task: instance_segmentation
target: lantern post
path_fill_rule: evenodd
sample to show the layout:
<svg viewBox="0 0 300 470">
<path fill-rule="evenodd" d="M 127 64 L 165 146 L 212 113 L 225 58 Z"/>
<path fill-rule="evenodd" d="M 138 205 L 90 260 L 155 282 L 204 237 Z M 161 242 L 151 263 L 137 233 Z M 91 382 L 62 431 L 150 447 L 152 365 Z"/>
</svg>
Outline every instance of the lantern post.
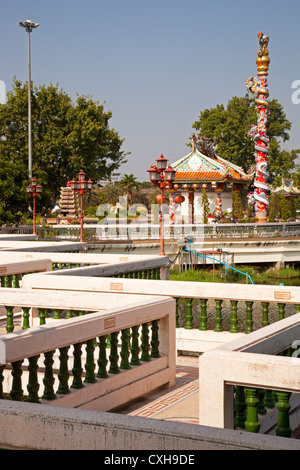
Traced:
<svg viewBox="0 0 300 470">
<path fill-rule="evenodd" d="M 153 185 L 160 188 L 160 244 L 161 248 L 160 255 L 165 256 L 164 247 L 164 218 L 163 211 L 164 193 L 164 189 L 168 189 L 172 188 L 172 185 L 175 178 L 175 172 L 169 164 L 167 167 L 168 160 L 162 155 L 156 160 L 156 164 L 152 164 L 150 168 L 148 169 L 150 181 L 151 181 Z"/>
</svg>

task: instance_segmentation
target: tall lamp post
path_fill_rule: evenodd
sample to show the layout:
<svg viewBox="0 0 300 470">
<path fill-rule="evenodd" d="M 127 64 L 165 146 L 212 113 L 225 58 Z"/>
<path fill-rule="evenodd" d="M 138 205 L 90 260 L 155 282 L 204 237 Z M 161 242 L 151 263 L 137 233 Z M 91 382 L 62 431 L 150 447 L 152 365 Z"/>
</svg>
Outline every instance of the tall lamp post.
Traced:
<svg viewBox="0 0 300 470">
<path fill-rule="evenodd" d="M 92 182 L 90 178 L 88 181 L 85 178 L 86 174 L 83 170 L 78 173 L 78 180 L 75 180 L 75 178 L 70 182 L 72 190 L 80 195 L 81 201 L 80 223 L 81 227 L 81 240 L 79 241 L 83 242 L 83 196 L 86 192 L 91 190 L 92 188 Z"/>
<path fill-rule="evenodd" d="M 32 178 L 30 185 L 26 188 L 26 191 L 28 195 L 32 196 L 33 200 L 33 234 L 36 235 L 36 215 L 35 200 L 36 196 L 39 196 L 42 192 L 42 186 L 39 184 L 37 182 L 35 178 Z"/>
<path fill-rule="evenodd" d="M 161 192 L 160 197 L 160 203 L 161 207 L 160 212 L 160 236 L 161 250 L 160 255 L 165 255 L 164 248 L 164 220 L 163 211 L 164 193 L 164 189 L 171 189 L 173 182 L 175 178 L 175 172 L 171 166 L 167 164 L 168 160 L 162 155 L 156 160 L 156 164 L 152 164 L 148 171 L 150 180 L 155 187 L 159 187 Z"/>
<path fill-rule="evenodd" d="M 18 23 L 20 27 L 24 27 L 28 35 L 28 158 L 29 174 L 29 178 L 32 178 L 32 141 L 31 120 L 31 61 L 30 38 L 30 34 L 34 28 L 36 28 L 40 25 L 37 23 L 35 23 L 31 20 L 26 20 L 26 21 Z"/>
</svg>

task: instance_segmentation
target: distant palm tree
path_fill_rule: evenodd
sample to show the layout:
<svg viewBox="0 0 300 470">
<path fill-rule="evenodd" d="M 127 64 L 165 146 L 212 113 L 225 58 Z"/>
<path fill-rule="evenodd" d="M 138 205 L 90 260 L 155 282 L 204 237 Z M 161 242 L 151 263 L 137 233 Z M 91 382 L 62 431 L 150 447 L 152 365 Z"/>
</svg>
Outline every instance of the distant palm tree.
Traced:
<svg viewBox="0 0 300 470">
<path fill-rule="evenodd" d="M 133 195 L 133 191 L 137 190 L 139 186 L 139 184 L 137 180 L 134 176 L 133 174 L 124 174 L 119 183 L 122 188 L 123 188 L 124 192 L 124 196 L 126 196 L 128 201 L 129 206 L 132 202 Z"/>
</svg>

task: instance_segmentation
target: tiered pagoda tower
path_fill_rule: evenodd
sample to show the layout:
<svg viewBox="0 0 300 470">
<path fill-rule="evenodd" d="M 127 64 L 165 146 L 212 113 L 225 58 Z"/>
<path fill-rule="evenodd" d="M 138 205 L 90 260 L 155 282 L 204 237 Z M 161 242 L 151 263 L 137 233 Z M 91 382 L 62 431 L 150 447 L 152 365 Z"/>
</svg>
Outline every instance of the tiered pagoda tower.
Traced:
<svg viewBox="0 0 300 470">
<path fill-rule="evenodd" d="M 67 221 L 71 221 L 79 217 L 80 211 L 80 203 L 78 194 L 71 189 L 70 181 L 68 182 L 66 187 L 61 187 L 59 204 L 60 212 L 59 216 L 60 222 Z"/>
</svg>

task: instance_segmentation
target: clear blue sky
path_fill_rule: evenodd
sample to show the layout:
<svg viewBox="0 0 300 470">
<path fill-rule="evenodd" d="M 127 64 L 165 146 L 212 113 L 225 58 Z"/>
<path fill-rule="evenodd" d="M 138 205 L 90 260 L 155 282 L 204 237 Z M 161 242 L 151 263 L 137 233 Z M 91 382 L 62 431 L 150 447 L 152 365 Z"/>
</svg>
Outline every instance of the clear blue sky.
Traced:
<svg viewBox="0 0 300 470">
<path fill-rule="evenodd" d="M 32 79 L 35 85 L 55 83 L 76 100 L 76 93 L 89 95 L 114 113 L 110 123 L 125 140 L 123 150 L 131 152 L 127 163 L 120 168 L 120 174 L 133 173 L 141 180 L 148 180 L 147 168 L 162 152 L 171 163 L 188 153 L 187 143 L 192 131 L 192 126 L 202 110 L 226 103 L 233 96 L 244 96 L 246 89 L 243 81 L 251 75 L 256 75 L 257 33 L 261 31 L 270 36 L 269 47 L 271 61 L 268 81 L 270 96 L 279 100 L 292 124 L 291 137 L 285 148 L 300 148 L 300 105 L 292 104 L 292 82 L 300 79 L 300 0 L 273 1 L 208 0 L 54 0 L 50 2 L 39 0 L 1 0 L 1 56 L 1 78 L 9 91 L 14 76 L 25 82 L 27 78 L 27 33 L 17 23 L 29 19 L 41 24 L 31 35 Z"/>
</svg>

